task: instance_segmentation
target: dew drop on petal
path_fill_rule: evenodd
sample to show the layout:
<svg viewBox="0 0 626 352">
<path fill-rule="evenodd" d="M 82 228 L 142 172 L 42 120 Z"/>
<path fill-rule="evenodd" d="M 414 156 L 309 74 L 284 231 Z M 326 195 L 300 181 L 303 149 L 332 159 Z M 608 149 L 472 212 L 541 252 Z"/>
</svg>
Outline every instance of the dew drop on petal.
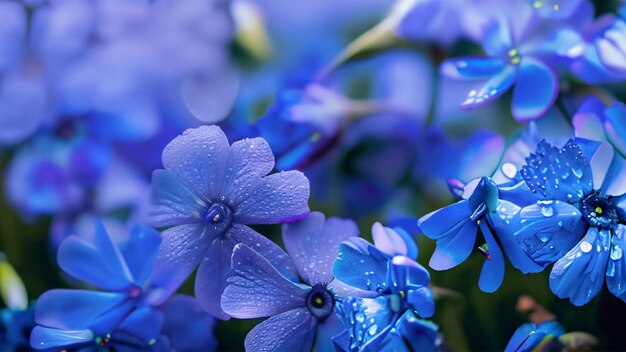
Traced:
<svg viewBox="0 0 626 352">
<path fill-rule="evenodd" d="M 592 249 L 592 247 L 591 243 L 584 241 L 580 243 L 580 250 L 585 253 L 589 253 Z"/>
</svg>

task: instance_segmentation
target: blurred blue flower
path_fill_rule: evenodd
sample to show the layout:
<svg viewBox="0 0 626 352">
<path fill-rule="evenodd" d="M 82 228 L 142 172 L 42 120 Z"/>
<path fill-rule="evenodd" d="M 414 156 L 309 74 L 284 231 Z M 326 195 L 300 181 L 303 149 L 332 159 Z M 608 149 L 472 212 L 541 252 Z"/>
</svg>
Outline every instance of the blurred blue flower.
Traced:
<svg viewBox="0 0 626 352">
<path fill-rule="evenodd" d="M 180 352 L 192 352 L 200 350 L 205 351 L 213 351 L 217 349 L 217 341 L 213 333 L 217 321 L 205 311 L 196 299 L 187 295 L 174 295 L 158 308 L 163 313 L 164 319 L 161 334 L 167 337 L 170 349 Z"/>
<path fill-rule="evenodd" d="M 34 305 L 25 310 L 19 309 L 5 308 L 0 310 L 0 346 L 13 351 L 28 350 L 30 345 L 29 341 L 30 337 L 30 332 L 35 325 L 34 314 Z"/>
<path fill-rule="evenodd" d="M 268 145 L 262 138 L 246 139 L 230 144 L 221 129 L 215 126 L 204 126 L 196 129 L 189 129 L 169 143 L 163 152 L 164 170 L 156 170 L 153 175 L 152 193 L 154 206 L 151 215 L 152 223 L 156 226 L 169 228 L 163 232 L 163 243 L 159 250 L 153 283 L 163 285 L 164 294 L 172 293 L 189 275 L 200 262 L 195 285 L 196 296 L 205 309 L 214 316 L 224 319 L 228 318 L 219 305 L 219 299 L 226 284 L 226 277 L 230 269 L 230 257 L 233 247 L 241 242 L 255 249 L 279 268 L 288 267 L 289 258 L 271 241 L 250 228 L 247 224 L 270 224 L 294 221 L 308 214 L 309 183 L 305 176 L 299 171 L 282 172 L 266 176 L 274 167 L 274 158 Z M 285 271 L 287 277 L 295 277 L 293 271 Z"/>
<path fill-rule="evenodd" d="M 447 60 L 441 67 L 442 74 L 455 79 L 488 79 L 479 89 L 470 91 L 466 100 L 462 103 L 461 107 L 467 109 L 478 107 L 498 98 L 515 84 L 513 95 L 512 110 L 513 116 L 521 122 L 539 118 L 552 106 L 557 96 L 559 83 L 556 70 L 560 64 L 580 54 L 578 48 L 583 39 L 575 28 L 591 18 L 592 10 L 587 2 L 573 1 L 577 8 L 573 9 L 568 6 L 567 17 L 542 16 L 541 5 L 538 9 L 533 3 L 526 1 L 506 2 L 507 7 L 503 12 L 495 14 L 482 40 L 487 57 L 469 57 Z"/>
<path fill-rule="evenodd" d="M 608 141 L 622 156 L 626 155 L 626 127 L 624 119 L 626 115 L 626 106 L 620 102 L 613 103 L 610 107 L 606 107 L 599 99 L 593 96 L 589 96 L 581 103 L 572 120 L 575 130 L 576 137 L 597 141 Z"/>
<path fill-rule="evenodd" d="M 317 336 L 317 350 L 330 350 L 330 337 L 341 331 L 341 325 L 334 313 L 335 302 L 340 297 L 355 292 L 333 278 L 332 266 L 341 242 L 358 234 L 358 229 L 352 221 L 335 218 L 325 219 L 324 215 L 318 212 L 313 212 L 303 220 L 283 226 L 282 239 L 293 261 L 286 262 L 287 270 L 295 270 L 304 283 L 299 283 L 298 277 L 287 277 L 259 253 L 247 245 L 239 244 L 235 247 L 232 257 L 232 272 L 227 280 L 228 284 L 221 299 L 222 307 L 226 313 L 238 318 L 249 318 L 270 317 L 250 331 L 245 340 L 246 350 L 310 351 L 313 345 L 313 340 Z"/>
<path fill-rule="evenodd" d="M 515 332 L 508 343 L 504 351 L 507 352 L 528 352 L 537 350 L 546 351 L 563 351 L 563 346 L 557 339 L 566 332 L 558 321 L 546 321 L 539 324 L 531 323 L 527 323 L 520 326 Z"/>
</svg>

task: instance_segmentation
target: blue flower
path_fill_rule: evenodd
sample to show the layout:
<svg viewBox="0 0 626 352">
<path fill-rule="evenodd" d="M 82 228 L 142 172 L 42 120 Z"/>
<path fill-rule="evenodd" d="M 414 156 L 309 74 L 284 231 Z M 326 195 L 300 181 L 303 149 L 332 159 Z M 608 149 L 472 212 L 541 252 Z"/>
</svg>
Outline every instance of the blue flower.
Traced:
<svg viewBox="0 0 626 352">
<path fill-rule="evenodd" d="M 593 96 L 588 96 L 581 104 L 572 119 L 575 130 L 576 137 L 597 141 L 608 141 L 622 156 L 626 155 L 626 127 L 623 116 L 626 116 L 626 106 L 620 102 L 613 103 L 610 107 L 606 107 L 599 99 Z"/>
<path fill-rule="evenodd" d="M 540 117 L 554 104 L 558 91 L 558 77 L 555 71 L 559 63 L 576 54 L 573 49 L 582 41 L 581 36 L 572 28 L 592 15 L 586 2 L 575 1 L 576 9 L 569 8 L 567 12 L 569 16 L 565 18 L 554 18 L 550 16 L 541 16 L 541 9 L 536 9 L 528 2 L 515 2 L 514 9 L 507 8 L 504 13 L 495 16 L 483 38 L 483 47 L 488 57 L 468 57 L 448 60 L 441 66 L 441 72 L 448 77 L 460 79 L 487 79 L 480 89 L 470 91 L 466 100 L 460 106 L 465 109 L 475 108 L 495 100 L 515 84 L 513 95 L 512 110 L 513 116 L 519 121 L 527 121 Z"/>
<path fill-rule="evenodd" d="M 0 309 L 0 345 L 9 350 L 15 351 L 22 350 L 27 350 L 30 345 L 29 340 L 29 333 L 35 325 L 34 316 L 34 306 L 31 306 L 26 310 L 11 308 Z"/>
<path fill-rule="evenodd" d="M 163 313 L 164 319 L 161 334 L 167 337 L 170 348 L 179 352 L 208 351 L 216 350 L 217 346 L 217 340 L 212 332 L 216 324 L 217 320 L 208 314 L 206 312 L 195 298 L 187 295 L 174 295 L 158 308 Z"/>
<path fill-rule="evenodd" d="M 496 226 L 502 237 L 513 237 L 529 258 L 542 267 L 556 261 L 550 276 L 550 287 L 560 298 L 569 298 L 574 305 L 583 305 L 590 301 L 603 286 L 605 274 L 609 291 L 618 297 L 626 299 L 622 283 L 626 274 L 622 252 L 626 219 L 626 212 L 623 202 L 626 186 L 623 175 L 626 171 L 626 162 L 607 142 L 601 143 L 577 138 L 568 142 L 563 148 L 559 149 L 544 141 L 538 144 L 536 151 L 529 156 L 521 172 L 531 200 L 537 194 L 541 199 L 519 207 L 512 203 L 499 214 L 507 221 Z"/>
<path fill-rule="evenodd" d="M 414 260 L 418 255 L 417 247 L 409 234 L 398 228 L 393 229 L 385 227 L 376 222 L 372 230 L 375 246 L 359 238 L 353 238 L 341 244 L 338 256 L 332 270 L 337 279 L 364 292 L 354 292 L 353 298 L 343 302 L 339 310 L 345 329 L 341 334 L 335 337 L 335 343 L 341 345 L 344 350 L 378 349 L 406 311 L 415 311 L 421 317 L 430 317 L 434 312 L 434 303 L 431 291 L 427 286 L 430 278 L 428 272 Z"/>
<path fill-rule="evenodd" d="M 329 349 L 330 337 L 341 330 L 341 325 L 334 313 L 335 302 L 339 298 L 355 291 L 333 278 L 332 267 L 340 242 L 358 234 L 358 229 L 352 221 L 335 218 L 325 219 L 324 215 L 318 212 L 313 212 L 303 220 L 283 226 L 283 241 L 293 261 L 286 262 L 286 270 L 298 272 L 296 277 L 287 277 L 258 252 L 244 244 L 238 244 L 233 251 L 232 260 L 232 271 L 227 280 L 228 284 L 221 299 L 222 307 L 226 313 L 238 318 L 249 318 L 270 317 L 250 331 L 245 340 L 246 350 L 253 351 L 266 350 L 295 351 L 310 351 L 316 336 L 319 350 Z M 297 276 L 304 282 L 300 284 Z"/>
<path fill-rule="evenodd" d="M 121 330 L 128 330 L 134 339 L 139 339 L 148 346 L 161 328 L 148 323 L 143 331 L 137 321 L 153 321 L 154 312 L 152 306 L 162 303 L 167 297 L 158 294 L 159 289 L 149 284 L 155 256 L 161 240 L 160 235 L 154 230 L 139 226 L 134 227 L 124 242 L 114 243 L 102 224 L 98 222 L 93 238 L 89 240 L 75 236 L 68 237 L 61 245 L 58 252 L 58 265 L 69 275 L 105 291 L 98 291 L 75 289 L 54 289 L 43 294 L 38 300 L 35 313 L 35 321 L 39 325 L 31 337 L 31 346 L 41 349 L 91 342 L 104 339 L 116 332 L 116 338 L 124 339 Z M 144 340 L 141 337 L 150 337 Z"/>
<path fill-rule="evenodd" d="M 537 350 L 546 351 L 561 351 L 563 347 L 558 340 L 559 337 L 565 333 L 565 331 L 561 324 L 555 321 L 546 321 L 540 324 L 530 323 L 524 324 L 517 329 L 511 338 L 504 351 L 507 352 L 528 352 Z"/>
<path fill-rule="evenodd" d="M 164 294 L 170 293 L 189 276 L 196 266 L 200 263 L 195 285 L 196 296 L 206 310 L 214 316 L 224 319 L 228 318 L 219 305 L 219 299 L 226 285 L 226 277 L 230 269 L 230 257 L 233 247 L 240 242 L 253 248 L 281 268 L 285 267 L 289 260 L 276 244 L 250 228 L 247 224 L 270 224 L 293 221 L 306 215 L 309 211 L 308 204 L 309 188 L 308 179 L 299 171 L 282 172 L 266 176 L 274 167 L 274 159 L 268 144 L 262 138 L 246 139 L 230 144 L 221 129 L 215 126 L 204 126 L 188 130 L 168 144 L 163 153 L 164 170 L 156 170 L 153 175 L 153 209 L 151 216 L 154 226 L 170 227 L 163 232 L 163 243 L 159 250 L 153 282 L 163 286 Z"/>
</svg>

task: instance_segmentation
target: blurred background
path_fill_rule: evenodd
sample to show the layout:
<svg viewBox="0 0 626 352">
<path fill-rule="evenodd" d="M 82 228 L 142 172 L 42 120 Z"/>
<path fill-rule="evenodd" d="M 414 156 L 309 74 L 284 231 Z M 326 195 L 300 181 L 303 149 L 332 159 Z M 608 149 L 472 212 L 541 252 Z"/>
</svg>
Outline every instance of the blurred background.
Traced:
<svg viewBox="0 0 626 352">
<path fill-rule="evenodd" d="M 311 179 L 311 209 L 358 221 L 362 236 L 369 239 L 373 222 L 404 226 L 415 234 L 419 247 L 419 262 L 426 266 L 436 243 L 418 234 L 414 219 L 453 202 L 445 180 L 455 178 L 465 181 L 495 172 L 504 148 L 526 127 L 511 116 L 511 92 L 494 102 L 472 110 L 458 109 L 475 83 L 450 80 L 440 75 L 439 66 L 446 58 L 484 55 L 479 39 L 482 17 L 491 1 L 456 0 L 439 10 L 431 1 L 404 2 L 425 4 L 420 13 L 396 20 L 398 4 L 390 0 L 288 1 L 273 0 L 107 1 L 0 0 L 0 170 L 4 186 L 0 190 L 0 250 L 22 279 L 30 301 L 49 289 L 77 286 L 61 274 L 55 262 L 57 245 L 68 235 L 89 232 L 96 217 L 104 220 L 108 228 L 122 229 L 132 223 L 145 223 L 150 203 L 150 179 L 152 171 L 162 167 L 160 158 L 164 145 L 187 128 L 218 123 L 232 140 L 260 135 L 268 140 L 276 157 L 278 170 L 300 169 Z M 598 350 L 626 350 L 626 305 L 604 289 L 590 304 L 579 308 L 553 295 L 548 285 L 549 271 L 524 276 L 508 264 L 503 285 L 495 294 L 482 293 L 477 284 L 484 257 L 474 252 L 469 260 L 449 272 L 431 271 L 433 285 L 440 289 L 433 320 L 439 325 L 449 350 L 500 350 L 528 316 L 515 309 L 519 296 L 528 295 L 557 317 L 567 331 L 585 331 L 599 339 Z M 540 130 L 560 129 L 575 111 L 583 93 L 625 101 L 626 87 L 622 82 L 587 88 L 578 78 L 566 74 L 559 78 L 564 98 L 536 124 Z M 259 320 L 231 320 L 219 323 L 216 332 L 220 351 L 243 350 L 244 336 Z M 595 0 L 591 17 L 619 16 L 620 1 Z M 280 244 L 280 225 L 254 227 Z M 193 276 L 179 291 L 193 295 Z"/>
</svg>

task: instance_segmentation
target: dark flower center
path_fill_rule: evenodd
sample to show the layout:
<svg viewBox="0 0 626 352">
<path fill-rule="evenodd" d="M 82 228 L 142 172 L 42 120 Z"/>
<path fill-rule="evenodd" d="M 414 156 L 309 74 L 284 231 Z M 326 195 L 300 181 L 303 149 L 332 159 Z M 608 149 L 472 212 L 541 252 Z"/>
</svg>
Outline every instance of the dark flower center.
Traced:
<svg viewBox="0 0 626 352">
<path fill-rule="evenodd" d="M 307 307 L 309 310 L 318 320 L 323 321 L 332 313 L 335 303 L 334 295 L 326 289 L 326 285 L 315 285 L 308 294 L 306 299 L 307 303 Z"/>
<path fill-rule="evenodd" d="M 59 120 L 54 127 L 54 134 L 59 138 L 67 141 L 72 139 L 79 134 L 79 128 L 78 123 L 76 118 L 70 117 L 64 117 Z"/>
<path fill-rule="evenodd" d="M 616 208 L 609 198 L 601 196 L 597 191 L 586 196 L 580 203 L 580 210 L 583 216 L 590 226 L 602 229 L 607 229 L 616 226 L 619 222 L 619 216 Z"/>
<path fill-rule="evenodd" d="M 204 217 L 209 224 L 215 231 L 219 233 L 223 233 L 231 227 L 233 215 L 230 208 L 222 203 L 217 202 L 210 205 L 206 212 Z"/>
</svg>

